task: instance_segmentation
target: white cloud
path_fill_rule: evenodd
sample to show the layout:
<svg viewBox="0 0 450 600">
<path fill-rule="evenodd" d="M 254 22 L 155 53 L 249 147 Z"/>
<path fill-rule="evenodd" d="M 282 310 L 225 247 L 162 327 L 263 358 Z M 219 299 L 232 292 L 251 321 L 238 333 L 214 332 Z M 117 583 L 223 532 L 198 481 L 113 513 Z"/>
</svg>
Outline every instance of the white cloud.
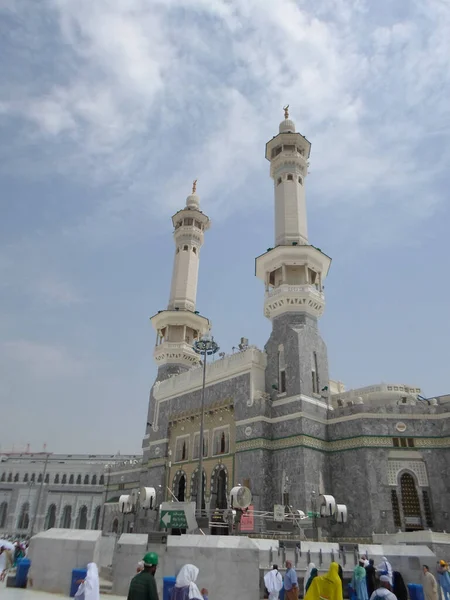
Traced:
<svg viewBox="0 0 450 600">
<path fill-rule="evenodd" d="M 40 343 L 29 340 L 13 340 L 2 344 L 0 348 L 3 364 L 10 365 L 11 370 L 18 369 L 22 376 L 45 380 L 54 379 L 59 379 L 69 377 L 81 377 L 85 372 L 86 368 L 82 361 L 70 355 L 67 349 L 61 346 Z"/>
<path fill-rule="evenodd" d="M 48 32 L 38 16 L 45 9 L 58 62 L 54 75 L 21 82 L 4 80 L 0 101 L 1 111 L 18 116 L 34 126 L 33 135 L 43 136 L 47 149 L 55 147 L 46 167 L 80 178 L 113 185 L 115 194 L 96 209 L 84 226 L 102 223 L 106 214 L 111 219 L 131 213 L 150 220 L 157 204 L 174 207 L 188 192 L 186 183 L 198 176 L 202 194 L 222 217 L 225 199 L 228 213 L 240 208 L 240 194 L 222 194 L 224 189 L 237 188 L 255 172 L 262 173 L 261 149 L 269 136 L 275 133 L 282 106 L 289 102 L 299 130 L 313 142 L 310 181 L 322 205 L 372 206 L 389 197 L 412 219 L 427 217 L 444 198 L 440 192 L 429 189 L 450 158 L 448 144 L 443 145 L 438 160 L 429 160 L 423 155 L 431 135 L 435 145 L 450 126 L 448 57 L 450 53 L 450 9 L 441 3 L 410 3 L 399 18 L 391 13 L 389 3 L 334 0 L 298 4 L 292 0 L 247 0 L 223 1 L 189 0 L 116 2 L 112 0 L 80 1 L 47 0 L 44 4 L 25 3 L 19 18 L 37 31 L 44 49 Z M 45 71 L 52 63 L 45 53 L 39 67 Z M 412 204 L 420 202 L 420 210 L 409 210 Z"/>
</svg>

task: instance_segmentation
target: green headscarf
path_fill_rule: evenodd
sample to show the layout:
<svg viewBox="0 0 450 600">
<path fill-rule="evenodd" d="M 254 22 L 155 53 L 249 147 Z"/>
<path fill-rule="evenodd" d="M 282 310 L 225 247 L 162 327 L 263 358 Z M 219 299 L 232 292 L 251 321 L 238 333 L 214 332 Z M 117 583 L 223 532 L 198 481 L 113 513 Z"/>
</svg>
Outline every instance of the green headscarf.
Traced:
<svg viewBox="0 0 450 600">
<path fill-rule="evenodd" d="M 366 577 L 366 571 L 364 567 L 360 565 L 359 565 L 355 567 L 354 572 L 354 576 L 356 581 L 360 581 Z"/>
<path fill-rule="evenodd" d="M 313 568 L 311 571 L 310 576 L 307 582 L 305 590 L 305 594 L 307 592 L 314 578 L 318 576 L 318 570 L 317 568 Z"/>
</svg>

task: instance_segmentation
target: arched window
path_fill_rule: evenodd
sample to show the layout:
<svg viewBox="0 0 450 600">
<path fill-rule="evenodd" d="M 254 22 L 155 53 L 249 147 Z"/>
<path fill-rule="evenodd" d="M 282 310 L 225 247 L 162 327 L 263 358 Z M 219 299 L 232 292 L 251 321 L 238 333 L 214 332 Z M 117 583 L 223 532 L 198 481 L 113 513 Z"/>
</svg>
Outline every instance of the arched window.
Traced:
<svg viewBox="0 0 450 600">
<path fill-rule="evenodd" d="M 19 473 L 16 473 L 14 477 L 14 482 L 18 482 L 19 480 Z"/>
<path fill-rule="evenodd" d="M 11 482 L 13 481 L 13 475 L 14 474 L 10 473 L 8 475 L 8 480 L 6 481 Z"/>
<path fill-rule="evenodd" d="M 41 483 L 43 478 L 43 477 L 42 473 L 39 473 L 38 478 L 38 483 Z"/>
<path fill-rule="evenodd" d="M 6 478 L 6 474 L 7 473 L 3 472 L 1 478 L 0 482 L 1 480 L 1 482 L 5 482 Z"/>
<path fill-rule="evenodd" d="M 72 473 L 69 478 L 69 484 L 74 484 L 74 476 Z"/>
<path fill-rule="evenodd" d="M 222 509 L 227 509 L 227 494 L 226 475 L 225 470 L 221 469 L 218 474 L 217 481 L 217 508 Z"/>
<path fill-rule="evenodd" d="M 61 482 L 62 484 L 66 484 L 67 482 L 67 475 L 65 474 L 63 474 Z"/>
<path fill-rule="evenodd" d="M 420 503 L 418 494 L 414 478 L 410 473 L 403 473 L 400 479 L 401 496 L 403 512 L 405 523 L 405 531 L 411 531 L 423 529 L 422 523 Z"/>
<path fill-rule="evenodd" d="M 97 506 L 95 509 L 94 514 L 92 521 L 92 529 L 94 530 L 99 530 L 100 520 L 101 506 Z"/>
<path fill-rule="evenodd" d="M 119 522 L 117 518 L 114 520 L 112 524 L 112 530 L 110 530 L 114 533 L 118 533 L 118 530 Z"/>
<path fill-rule="evenodd" d="M 60 481 L 59 474 L 55 474 L 54 480 L 54 484 L 59 484 Z"/>
<path fill-rule="evenodd" d="M 176 495 L 178 501 L 183 502 L 185 501 L 186 483 L 186 478 L 184 474 L 180 477 L 178 484 L 178 487 Z"/>
<path fill-rule="evenodd" d="M 31 476 L 30 482 L 31 480 L 31 482 L 35 482 L 36 478 L 36 477 L 35 473 L 32 473 Z"/>
<path fill-rule="evenodd" d="M 105 481 L 105 480 L 103 473 L 100 477 L 99 483 L 100 485 L 104 485 Z"/>
<path fill-rule="evenodd" d="M 49 474 L 47 473 L 45 477 L 45 481 L 44 482 L 45 484 L 49 484 L 50 479 L 49 478 Z"/>
<path fill-rule="evenodd" d="M 92 477 L 91 484 L 93 485 L 97 485 L 97 476 L 94 474 Z"/>
<path fill-rule="evenodd" d="M 87 527 L 87 508 L 85 505 L 80 508 L 78 519 L 77 528 L 85 530 Z"/>
<path fill-rule="evenodd" d="M 71 524 L 72 506 L 68 505 L 64 507 L 64 508 L 61 519 L 61 527 L 66 529 L 70 529 L 71 528 Z"/>
<path fill-rule="evenodd" d="M 197 248 L 194 246 L 192 250 L 193 250 L 193 253 L 197 254 Z"/>
<path fill-rule="evenodd" d="M 18 520 L 17 524 L 17 528 L 21 530 L 27 530 L 29 526 L 29 503 L 27 502 L 22 505 L 22 506 Z"/>
<path fill-rule="evenodd" d="M 25 473 L 23 480 L 23 482 L 28 482 L 29 478 L 29 477 L 28 473 Z"/>
<path fill-rule="evenodd" d="M 76 484 L 81 485 L 82 481 L 82 479 L 80 473 L 77 477 Z"/>
<path fill-rule="evenodd" d="M 7 516 L 8 510 L 8 503 L 3 501 L 0 505 L 0 529 L 4 528 L 6 525 Z"/>
<path fill-rule="evenodd" d="M 284 346 L 281 344 L 278 349 L 278 393 L 286 393 L 286 372 L 285 357 Z"/>
<path fill-rule="evenodd" d="M 181 460 L 186 460 L 187 458 L 187 448 L 186 443 L 187 442 L 183 441 L 182 450 L 182 456 Z"/>
<path fill-rule="evenodd" d="M 84 484 L 87 485 L 89 484 L 89 475 L 85 475 L 84 480 Z"/>
<path fill-rule="evenodd" d="M 230 450 L 229 447 L 229 432 L 228 428 L 224 429 L 216 430 L 213 435 L 213 449 L 214 455 L 228 454 Z"/>
<path fill-rule="evenodd" d="M 183 247 L 183 251 L 188 251 L 189 247 L 188 249 L 188 245 L 184 245 Z"/>
<path fill-rule="evenodd" d="M 51 504 L 48 508 L 47 514 L 46 516 L 45 529 L 47 530 L 55 527 L 56 517 L 56 506 L 55 504 Z"/>
</svg>

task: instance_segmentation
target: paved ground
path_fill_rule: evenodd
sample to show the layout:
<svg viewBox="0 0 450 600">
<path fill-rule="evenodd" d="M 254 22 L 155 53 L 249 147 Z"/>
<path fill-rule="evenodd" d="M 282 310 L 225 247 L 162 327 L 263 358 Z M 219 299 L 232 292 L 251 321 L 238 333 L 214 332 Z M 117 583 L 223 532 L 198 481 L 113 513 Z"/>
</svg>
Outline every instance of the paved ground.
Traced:
<svg viewBox="0 0 450 600">
<path fill-rule="evenodd" d="M 0 594 L 1 600 L 54 600 L 62 598 L 69 598 L 66 596 L 55 594 L 51 594 L 44 592 L 34 591 L 30 589 L 6 588 L 5 584 L 0 584 Z M 123 600 L 123 597 L 108 595 L 100 595 L 105 600 Z"/>
</svg>

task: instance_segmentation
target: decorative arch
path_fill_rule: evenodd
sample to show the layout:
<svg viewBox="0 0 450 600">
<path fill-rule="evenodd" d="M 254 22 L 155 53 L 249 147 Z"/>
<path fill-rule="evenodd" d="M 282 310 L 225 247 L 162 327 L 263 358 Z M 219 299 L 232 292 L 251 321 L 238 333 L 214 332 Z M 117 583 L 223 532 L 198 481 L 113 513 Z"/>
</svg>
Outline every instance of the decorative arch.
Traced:
<svg viewBox="0 0 450 600">
<path fill-rule="evenodd" d="M 17 528 L 21 530 L 27 530 L 29 526 L 29 503 L 27 502 L 22 505 L 17 524 Z"/>
<path fill-rule="evenodd" d="M 199 474 L 198 467 L 193 473 L 191 477 L 190 488 L 190 497 L 192 502 L 197 502 L 198 480 L 198 472 Z M 206 476 L 204 468 L 202 474 L 202 501 L 201 503 L 202 509 L 205 509 L 206 483 Z"/>
<path fill-rule="evenodd" d="M 81 485 L 82 481 L 81 475 L 80 473 L 77 477 L 76 482 L 76 484 Z"/>
<path fill-rule="evenodd" d="M 97 485 L 97 477 L 95 473 L 92 477 L 91 484 L 92 485 Z"/>
<path fill-rule="evenodd" d="M 19 473 L 16 473 L 14 477 L 14 482 L 19 482 Z"/>
<path fill-rule="evenodd" d="M 74 481 L 74 476 L 72 473 L 69 478 L 69 484 L 74 484 L 75 480 Z"/>
<path fill-rule="evenodd" d="M 70 505 L 66 505 L 63 510 L 62 516 L 61 519 L 61 528 L 69 529 L 71 528 L 72 512 L 72 508 Z"/>
<path fill-rule="evenodd" d="M 89 483 L 89 476 L 87 473 L 84 478 L 84 485 L 88 485 Z"/>
<path fill-rule="evenodd" d="M 98 530 L 99 529 L 100 521 L 101 507 L 100 505 L 96 507 L 94 511 L 94 515 L 92 519 L 92 527 L 90 527 L 94 530 Z"/>
<path fill-rule="evenodd" d="M 416 479 L 412 473 L 405 470 L 400 476 L 400 481 L 401 501 L 405 526 L 405 530 L 408 531 L 423 530 L 423 525 L 420 502 L 417 487 L 417 483 Z"/>
<path fill-rule="evenodd" d="M 226 468 L 223 464 L 217 464 L 213 470 L 211 477 L 210 489 L 211 499 L 211 509 L 215 509 L 217 508 L 223 510 L 228 507 L 228 472 Z"/>
<path fill-rule="evenodd" d="M 8 503 L 5 501 L 0 504 L 0 529 L 4 528 L 6 525 L 7 516 L 8 510 Z"/>
<path fill-rule="evenodd" d="M 86 505 L 84 505 L 80 508 L 77 521 L 77 529 L 81 529 L 83 530 L 87 529 L 87 514 L 88 510 Z"/>
<path fill-rule="evenodd" d="M 5 482 L 6 478 L 6 474 L 4 471 L 1 476 L 1 477 L 0 481 L 3 482 Z"/>
<path fill-rule="evenodd" d="M 55 504 L 51 504 L 48 508 L 45 524 L 45 530 L 47 530 L 55 527 L 56 519 L 56 506 Z"/>
<path fill-rule="evenodd" d="M 104 485 L 105 481 L 105 480 L 103 473 L 100 477 L 99 484 L 100 485 Z"/>
<path fill-rule="evenodd" d="M 172 482 L 172 491 L 175 497 L 181 502 L 186 501 L 187 491 L 187 477 L 186 473 L 182 470 L 178 470 L 175 475 Z"/>
</svg>

